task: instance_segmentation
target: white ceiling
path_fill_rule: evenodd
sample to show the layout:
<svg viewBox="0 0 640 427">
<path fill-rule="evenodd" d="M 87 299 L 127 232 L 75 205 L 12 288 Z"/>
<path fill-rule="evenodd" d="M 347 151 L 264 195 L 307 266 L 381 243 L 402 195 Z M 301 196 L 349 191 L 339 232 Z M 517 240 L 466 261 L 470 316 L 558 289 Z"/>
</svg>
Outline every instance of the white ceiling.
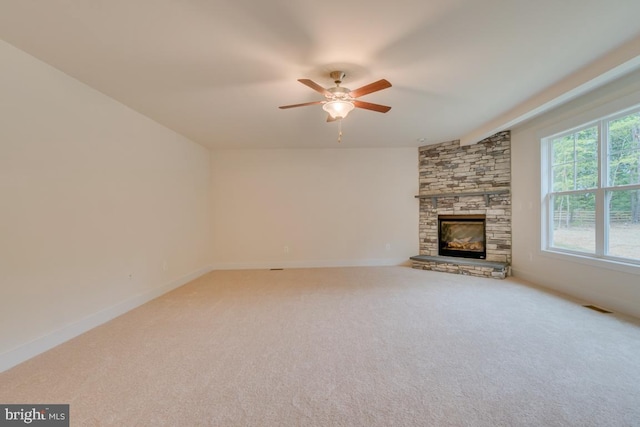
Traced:
<svg viewBox="0 0 640 427">
<path fill-rule="evenodd" d="M 458 139 L 496 122 L 513 110 L 617 48 L 640 41 L 640 0 L 401 0 L 397 2 L 367 0 L 0 0 L 0 38 L 193 140 L 211 148 L 336 147 L 338 123 L 325 123 L 326 115 L 318 105 L 280 111 L 277 106 L 320 100 L 322 96 L 295 80 L 308 77 L 326 87 L 333 85 L 327 74 L 335 68 L 348 72 L 343 86 L 353 89 L 384 77 L 394 87 L 362 97 L 364 101 L 393 106 L 387 114 L 357 109 L 343 122 L 343 147 L 407 147 Z M 531 104 L 535 109 L 545 100 Z"/>
</svg>

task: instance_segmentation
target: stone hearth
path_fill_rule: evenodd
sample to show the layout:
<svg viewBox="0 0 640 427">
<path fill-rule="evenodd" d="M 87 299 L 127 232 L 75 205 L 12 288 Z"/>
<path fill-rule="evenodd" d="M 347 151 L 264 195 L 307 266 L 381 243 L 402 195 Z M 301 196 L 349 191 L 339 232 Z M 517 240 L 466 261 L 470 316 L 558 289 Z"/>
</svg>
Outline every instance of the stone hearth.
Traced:
<svg viewBox="0 0 640 427">
<path fill-rule="evenodd" d="M 511 255 L 510 132 L 505 130 L 474 145 L 461 147 L 458 141 L 454 141 L 419 147 L 419 193 L 416 197 L 420 199 L 419 233 L 420 255 L 411 258 L 413 268 L 443 271 L 477 276 L 503 278 L 508 275 Z M 443 257 L 438 255 L 438 217 L 446 215 L 484 215 L 486 219 L 486 259 L 482 260 L 453 257 Z"/>
</svg>

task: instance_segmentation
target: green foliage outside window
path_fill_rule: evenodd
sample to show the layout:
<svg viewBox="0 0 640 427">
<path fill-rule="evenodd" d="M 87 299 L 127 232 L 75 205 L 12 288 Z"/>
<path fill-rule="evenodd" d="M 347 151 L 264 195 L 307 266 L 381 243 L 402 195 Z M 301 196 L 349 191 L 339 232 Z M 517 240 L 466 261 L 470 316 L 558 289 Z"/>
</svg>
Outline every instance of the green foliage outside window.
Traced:
<svg viewBox="0 0 640 427">
<path fill-rule="evenodd" d="M 598 125 L 587 128 L 552 140 L 552 192 L 559 192 L 594 189 L 598 187 Z M 616 187 L 640 183 L 640 111 L 607 122 L 607 182 L 603 187 Z M 608 192 L 609 209 L 613 214 L 610 219 L 636 223 L 640 223 L 640 189 L 622 192 Z M 575 216 L 577 221 L 584 222 L 584 214 L 579 221 L 577 212 L 594 212 L 594 197 L 588 197 L 583 197 L 557 197 L 554 203 L 554 219 L 562 218 L 562 221 L 558 221 L 557 226 L 569 226 Z"/>
<path fill-rule="evenodd" d="M 640 184 L 640 111 L 609 122 L 608 155 L 608 181 L 607 186 L 611 187 L 635 184 Z M 640 223 L 640 190 L 622 192 L 613 192 L 609 197 L 610 212 L 625 211 L 630 213 L 630 221 L 634 223 Z"/>
</svg>

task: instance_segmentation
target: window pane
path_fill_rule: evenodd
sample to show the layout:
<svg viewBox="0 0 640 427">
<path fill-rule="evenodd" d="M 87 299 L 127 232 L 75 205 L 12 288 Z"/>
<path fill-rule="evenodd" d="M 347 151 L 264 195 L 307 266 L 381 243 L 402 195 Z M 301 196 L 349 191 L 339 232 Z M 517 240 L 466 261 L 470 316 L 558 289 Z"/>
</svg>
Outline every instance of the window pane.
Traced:
<svg viewBox="0 0 640 427">
<path fill-rule="evenodd" d="M 576 135 L 576 189 L 585 189 L 596 188 L 598 181 L 598 134 L 597 127 L 593 127 L 579 132 Z"/>
<path fill-rule="evenodd" d="M 640 190 L 626 190 L 622 191 L 614 191 L 608 192 L 609 202 L 609 246 L 608 255 L 619 257 L 635 259 L 640 259 Z"/>
<path fill-rule="evenodd" d="M 573 172 L 574 165 L 572 162 L 570 165 L 562 164 L 553 166 L 553 186 L 552 191 L 555 192 L 563 191 L 574 190 L 574 170 Z"/>
<path fill-rule="evenodd" d="M 563 191 L 581 189 L 590 189 L 597 187 L 598 169 L 598 152 L 597 148 L 598 140 L 598 132 L 597 127 L 592 127 L 552 140 L 552 191 Z"/>
<path fill-rule="evenodd" d="M 554 139 L 552 142 L 552 191 L 566 191 L 575 189 L 575 150 L 574 135 L 573 134 Z"/>
<path fill-rule="evenodd" d="M 609 186 L 636 184 L 640 183 L 640 111 L 621 118 L 609 121 L 608 126 L 609 131 L 608 152 L 608 172 Z"/>
<path fill-rule="evenodd" d="M 553 214 L 552 247 L 582 252 L 595 253 L 595 195 L 591 193 L 557 196 L 552 197 Z"/>
<path fill-rule="evenodd" d="M 560 138 L 557 138 L 552 141 L 553 157 L 553 165 L 572 163 L 574 162 L 574 133 Z"/>
</svg>

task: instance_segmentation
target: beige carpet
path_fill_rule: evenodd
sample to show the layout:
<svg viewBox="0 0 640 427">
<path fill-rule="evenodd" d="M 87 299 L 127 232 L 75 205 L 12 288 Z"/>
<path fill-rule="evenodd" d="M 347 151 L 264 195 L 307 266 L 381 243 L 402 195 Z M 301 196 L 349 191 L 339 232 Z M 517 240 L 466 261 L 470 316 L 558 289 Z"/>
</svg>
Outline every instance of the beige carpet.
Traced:
<svg viewBox="0 0 640 427">
<path fill-rule="evenodd" d="M 503 281 L 416 270 L 404 267 L 374 267 L 364 268 L 216 271 L 0 375 L 0 403 L 70 403 L 71 425 L 170 426 L 640 426 L 640 322 L 589 310 L 577 303 L 509 279 Z"/>
</svg>

